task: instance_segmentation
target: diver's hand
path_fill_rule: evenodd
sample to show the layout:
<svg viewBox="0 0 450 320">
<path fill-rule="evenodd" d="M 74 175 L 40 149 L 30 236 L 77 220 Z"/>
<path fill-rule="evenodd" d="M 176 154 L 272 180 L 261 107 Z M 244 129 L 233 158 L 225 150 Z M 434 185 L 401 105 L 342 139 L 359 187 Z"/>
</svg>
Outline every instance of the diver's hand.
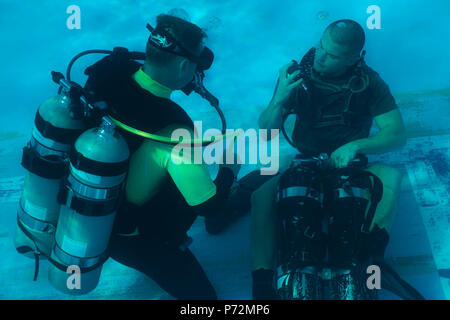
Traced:
<svg viewBox="0 0 450 320">
<path fill-rule="evenodd" d="M 237 178 L 238 175 L 241 167 L 241 164 L 235 163 L 233 164 L 220 164 L 219 168 L 226 167 L 232 170 L 235 178 Z"/>
<path fill-rule="evenodd" d="M 231 169 L 231 171 L 233 171 L 234 176 L 236 179 L 238 175 L 240 170 L 241 170 L 241 164 L 237 162 L 239 158 L 238 155 L 234 154 L 233 153 L 234 159 L 234 163 L 227 163 L 225 155 L 224 156 L 222 160 L 222 164 L 219 165 L 219 169 L 223 167 Z"/>
<path fill-rule="evenodd" d="M 358 145 L 353 141 L 352 141 L 340 147 L 333 152 L 330 157 L 331 163 L 334 167 L 338 168 L 342 168 L 347 166 L 348 165 L 350 161 L 354 159 L 358 151 Z"/>
<path fill-rule="evenodd" d="M 241 162 L 240 158 L 238 154 L 233 151 L 237 150 L 235 149 L 236 143 L 236 136 L 234 136 L 231 141 L 224 145 L 224 148 L 221 159 L 219 169 L 222 167 L 227 167 L 232 170 L 235 178 L 237 178 L 238 174 L 240 170 L 241 166 L 240 162 Z M 242 133 L 240 132 L 240 130 L 238 134 Z"/>
<path fill-rule="evenodd" d="M 299 80 L 295 81 L 296 76 L 298 76 L 301 70 L 297 70 L 290 74 L 286 71 L 295 63 L 292 60 L 291 62 L 281 67 L 279 71 L 279 78 L 276 90 L 274 96 L 272 100 L 272 104 L 279 105 L 284 105 L 287 101 L 296 87 L 304 81 L 301 77 Z"/>
</svg>

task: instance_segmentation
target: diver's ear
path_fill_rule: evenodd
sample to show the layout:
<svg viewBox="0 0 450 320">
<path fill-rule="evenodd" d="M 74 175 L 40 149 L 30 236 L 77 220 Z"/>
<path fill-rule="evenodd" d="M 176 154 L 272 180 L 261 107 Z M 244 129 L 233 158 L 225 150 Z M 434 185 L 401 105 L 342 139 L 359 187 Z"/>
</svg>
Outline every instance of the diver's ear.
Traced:
<svg viewBox="0 0 450 320">
<path fill-rule="evenodd" d="M 356 64 L 361 60 L 361 56 L 359 55 L 355 55 L 351 57 L 347 60 L 347 64 L 348 66 L 352 66 Z"/>
<path fill-rule="evenodd" d="M 364 62 L 364 58 L 366 54 L 366 51 L 364 50 L 362 50 L 360 54 L 354 56 L 349 59 L 349 65 L 353 65 L 358 64 L 362 62 Z"/>
<path fill-rule="evenodd" d="M 179 64 L 179 71 L 182 73 L 186 71 L 187 69 L 188 71 L 189 66 L 189 62 L 187 58 L 181 57 L 179 58 L 181 58 Z"/>
</svg>

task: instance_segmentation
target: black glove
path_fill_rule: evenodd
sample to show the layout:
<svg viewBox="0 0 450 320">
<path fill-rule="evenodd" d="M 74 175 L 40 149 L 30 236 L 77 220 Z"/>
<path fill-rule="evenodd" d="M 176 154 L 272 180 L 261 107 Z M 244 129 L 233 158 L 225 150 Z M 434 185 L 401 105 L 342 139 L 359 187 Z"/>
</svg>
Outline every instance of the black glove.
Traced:
<svg viewBox="0 0 450 320">
<path fill-rule="evenodd" d="M 252 290 L 252 300 L 278 300 L 279 297 L 273 285 L 274 271 L 261 268 L 252 272 L 253 283 Z"/>
<path fill-rule="evenodd" d="M 213 234 L 219 234 L 227 225 L 229 218 L 229 213 L 227 209 L 227 202 L 231 187 L 234 180 L 234 175 L 232 169 L 225 167 L 220 167 L 217 177 L 214 182 L 217 188 L 216 195 L 205 202 L 195 207 L 198 214 L 205 217 L 205 226 L 208 233 Z"/>
</svg>

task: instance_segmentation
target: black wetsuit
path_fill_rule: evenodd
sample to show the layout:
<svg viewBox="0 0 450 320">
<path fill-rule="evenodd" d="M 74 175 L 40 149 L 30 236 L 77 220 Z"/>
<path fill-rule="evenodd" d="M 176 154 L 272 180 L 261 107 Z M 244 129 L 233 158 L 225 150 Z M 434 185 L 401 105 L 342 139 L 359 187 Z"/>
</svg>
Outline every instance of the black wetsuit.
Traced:
<svg viewBox="0 0 450 320">
<path fill-rule="evenodd" d="M 189 205 L 172 179 L 166 179 L 151 200 L 140 206 L 126 201 L 119 207 L 110 242 L 109 250 L 112 258 L 125 265 L 138 270 L 150 277 L 162 288 L 177 299 L 217 299 L 216 293 L 199 263 L 190 250 L 184 247 L 188 238 L 186 233 L 199 214 L 205 216 L 219 212 L 224 206 L 234 179 L 231 169 L 221 168 L 215 181 L 216 193 L 206 201 L 196 205 Z M 131 77 L 142 65 L 132 61 L 119 62 L 108 56 L 86 70 L 89 78 L 84 88 L 96 93 L 101 99 L 107 102 L 110 115 L 133 128 L 152 133 L 173 124 L 194 128 L 192 121 L 182 108 L 170 100 L 156 96 L 140 87 Z M 132 155 L 140 146 L 145 139 L 121 129 L 121 133 L 127 142 Z M 131 235 L 135 230 L 139 231 L 139 235 Z"/>
<path fill-rule="evenodd" d="M 110 242 L 111 257 L 118 262 L 143 272 L 157 283 L 160 287 L 171 295 L 179 299 L 217 299 L 215 291 L 197 260 L 188 248 L 184 252 L 177 247 L 184 239 L 187 233 L 174 229 L 180 227 L 182 223 L 170 222 L 168 216 L 180 218 L 187 217 L 193 219 L 197 216 L 192 207 L 188 206 L 174 184 L 170 180 L 154 198 L 143 207 L 138 207 L 129 203 L 121 207 L 121 212 L 116 220 L 115 229 Z M 127 236 L 120 236 L 116 231 L 129 231 L 134 227 L 128 228 L 131 221 L 136 221 L 139 228 L 140 235 L 131 237 Z M 175 242 L 170 242 L 175 237 L 184 237 Z M 187 223 L 183 228 L 189 228 L 191 224 Z M 171 232 L 172 236 L 167 233 Z"/>
</svg>

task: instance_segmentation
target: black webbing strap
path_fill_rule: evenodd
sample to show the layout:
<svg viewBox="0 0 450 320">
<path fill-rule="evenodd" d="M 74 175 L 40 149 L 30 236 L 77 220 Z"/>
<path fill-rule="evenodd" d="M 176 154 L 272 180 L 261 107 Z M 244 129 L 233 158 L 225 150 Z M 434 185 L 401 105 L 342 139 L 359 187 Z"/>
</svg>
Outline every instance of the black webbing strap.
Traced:
<svg viewBox="0 0 450 320">
<path fill-rule="evenodd" d="M 34 240 L 34 236 L 27 230 L 21 222 L 17 215 L 17 222 L 19 227 L 24 233 L 34 244 L 36 248 L 36 250 L 28 246 L 21 246 L 15 249 L 22 254 L 27 253 L 32 251 L 34 255 L 35 261 L 35 271 L 33 281 L 36 281 L 38 276 L 39 270 L 39 256 L 44 254 L 40 252 Z M 108 249 L 100 256 L 99 261 L 95 264 L 89 267 L 80 267 L 80 271 L 83 273 L 89 272 L 95 269 L 104 263 L 109 257 L 109 249 Z M 50 257 L 45 255 L 49 262 L 62 271 L 66 272 L 68 266 L 57 261 Z M 78 259 L 83 259 L 83 258 L 72 256 L 60 248 L 58 249 L 65 254 Z M 55 247 L 57 244 L 55 240 Z"/>
<path fill-rule="evenodd" d="M 74 210 L 81 215 L 86 216 L 96 216 L 96 217 L 109 215 L 116 211 L 119 203 L 119 197 L 107 200 L 89 199 L 84 197 L 78 196 L 76 192 L 73 192 L 69 186 L 65 185 L 58 194 L 58 202 Z"/>
<path fill-rule="evenodd" d="M 56 156 L 49 156 L 45 158 L 39 155 L 35 150 L 28 146 L 23 148 L 23 152 L 21 164 L 24 168 L 32 173 L 44 178 L 51 179 L 59 179 L 63 177 L 66 173 L 67 169 L 67 163 L 60 158 Z"/>
<path fill-rule="evenodd" d="M 101 176 L 117 176 L 127 172 L 129 160 L 128 159 L 120 162 L 112 163 L 101 162 L 87 158 L 80 153 L 73 149 L 70 153 L 70 160 L 72 165 L 77 169 L 94 175 Z"/>
<path fill-rule="evenodd" d="M 370 226 L 373 220 L 377 206 L 380 201 L 382 197 L 383 191 L 383 186 L 381 180 L 377 176 L 370 172 L 361 170 L 353 173 L 343 182 L 359 178 L 372 177 L 374 178 L 373 187 L 372 184 L 369 188 L 371 203 L 366 216 L 363 224 L 360 230 L 364 233 L 369 233 Z"/>
<path fill-rule="evenodd" d="M 80 270 L 82 273 L 86 273 L 96 269 L 107 261 L 110 255 L 109 253 L 109 249 L 108 249 L 100 255 L 97 257 L 99 257 L 99 261 L 93 265 L 88 267 L 84 267 L 78 266 Z M 64 272 L 67 272 L 68 265 L 61 263 L 50 257 L 48 257 L 48 259 L 55 267 Z M 71 257 L 72 258 L 82 260 L 87 258 L 78 257 L 71 255 L 63 250 L 58 245 L 55 240 L 55 246 L 56 250 L 57 250 L 63 254 Z"/>
<path fill-rule="evenodd" d="M 38 110 L 35 117 L 35 126 L 38 131 L 45 137 L 60 143 L 72 145 L 78 137 L 84 130 L 80 129 L 75 129 L 61 128 L 54 126 L 49 122 L 43 119 Z"/>
<path fill-rule="evenodd" d="M 23 208 L 21 202 L 19 205 L 19 210 L 17 216 L 18 218 L 21 222 L 23 224 L 27 227 L 33 230 L 35 230 L 41 232 L 46 232 L 49 228 L 51 224 L 49 222 L 38 219 L 32 216 L 26 212 Z"/>
<path fill-rule="evenodd" d="M 21 246 L 16 248 L 16 249 L 19 253 L 24 254 L 29 252 L 32 251 L 34 255 L 35 263 L 35 269 L 33 281 L 36 281 L 38 276 L 39 270 L 39 257 L 42 253 L 40 251 L 33 238 L 35 237 L 29 232 L 28 232 L 22 223 L 19 218 L 19 216 L 17 216 L 17 222 L 19 227 L 22 231 L 34 244 L 36 249 L 34 249 L 28 246 Z"/>
</svg>

